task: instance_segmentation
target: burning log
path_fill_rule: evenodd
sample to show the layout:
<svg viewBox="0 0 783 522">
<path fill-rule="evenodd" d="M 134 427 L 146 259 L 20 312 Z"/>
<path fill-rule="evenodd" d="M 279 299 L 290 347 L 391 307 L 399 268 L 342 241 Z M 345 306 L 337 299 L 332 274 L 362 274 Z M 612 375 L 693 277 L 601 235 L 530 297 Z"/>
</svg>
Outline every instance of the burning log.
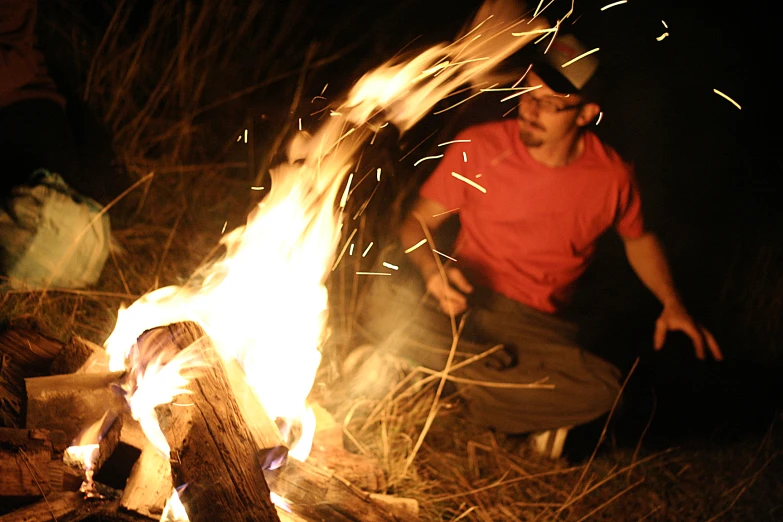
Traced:
<svg viewBox="0 0 783 522">
<path fill-rule="evenodd" d="M 157 409 L 162 430 L 171 448 L 171 467 L 174 486 L 186 485 L 180 496 L 192 521 L 210 520 L 235 521 L 278 521 L 252 435 L 231 390 L 224 364 L 202 329 L 194 323 L 177 323 L 156 329 L 168 336 L 172 345 L 182 350 L 196 342 L 202 343 L 202 357 L 210 364 L 198 378 L 189 384 L 191 394 L 181 396 L 177 401 L 180 405 L 169 405 Z M 143 335 L 138 342 L 144 342 Z"/>
<path fill-rule="evenodd" d="M 61 490 L 63 479 L 62 456 L 67 444 L 65 434 L 61 431 L 33 430 L 0 428 L 0 497 L 39 497 Z"/>
</svg>

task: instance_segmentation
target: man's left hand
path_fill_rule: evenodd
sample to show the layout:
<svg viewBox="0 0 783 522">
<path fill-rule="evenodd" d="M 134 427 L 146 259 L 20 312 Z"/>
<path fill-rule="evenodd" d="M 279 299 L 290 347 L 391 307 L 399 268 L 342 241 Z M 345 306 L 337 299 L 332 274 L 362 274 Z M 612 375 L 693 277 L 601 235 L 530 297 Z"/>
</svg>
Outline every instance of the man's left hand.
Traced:
<svg viewBox="0 0 783 522">
<path fill-rule="evenodd" d="M 663 310 L 656 323 L 654 337 L 654 346 L 655 350 L 660 350 L 663 346 L 668 331 L 679 330 L 689 336 L 693 343 L 696 357 L 701 360 L 705 360 L 705 344 L 716 361 L 720 361 L 724 359 L 717 342 L 711 333 L 705 328 L 694 321 L 681 304 L 674 304 L 672 305 L 664 306 Z"/>
</svg>

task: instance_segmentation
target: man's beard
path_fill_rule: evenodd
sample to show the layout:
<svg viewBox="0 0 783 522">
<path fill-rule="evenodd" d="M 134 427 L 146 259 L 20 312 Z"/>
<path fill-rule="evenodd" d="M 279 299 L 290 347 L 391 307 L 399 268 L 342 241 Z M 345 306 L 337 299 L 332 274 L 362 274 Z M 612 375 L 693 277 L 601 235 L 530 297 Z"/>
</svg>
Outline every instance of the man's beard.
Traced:
<svg viewBox="0 0 783 522">
<path fill-rule="evenodd" d="M 519 131 L 519 136 L 524 145 L 528 147 L 540 147 L 543 143 L 543 139 L 540 137 L 535 135 L 532 131 L 527 129 L 520 126 Z M 523 121 L 535 129 L 544 130 L 538 124 L 530 122 L 526 120 L 519 118 L 520 121 Z"/>
</svg>

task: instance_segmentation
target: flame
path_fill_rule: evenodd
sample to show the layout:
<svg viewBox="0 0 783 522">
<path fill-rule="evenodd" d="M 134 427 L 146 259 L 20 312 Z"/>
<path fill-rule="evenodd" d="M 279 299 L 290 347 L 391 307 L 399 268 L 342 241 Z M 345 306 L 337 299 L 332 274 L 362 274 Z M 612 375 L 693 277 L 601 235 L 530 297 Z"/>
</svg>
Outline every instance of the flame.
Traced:
<svg viewBox="0 0 783 522">
<path fill-rule="evenodd" d="M 149 359 L 143 355 L 137 342 L 133 345 L 129 359 L 134 362 L 122 385 L 133 418 L 139 422 L 144 433 L 152 445 L 168 459 L 170 452 L 170 448 L 166 439 L 160 428 L 155 411 L 156 406 L 170 403 L 178 395 L 191 393 L 187 386 L 194 374 L 193 370 L 203 367 L 208 363 L 202 359 L 200 348 L 201 344 L 197 341 L 184 349 L 175 353 L 173 347 L 160 351 Z"/>
<path fill-rule="evenodd" d="M 182 286 L 169 286 L 146 295 L 119 313 L 116 327 L 106 342 L 112 371 L 133 368 L 132 348 L 142 330 L 181 321 L 195 321 L 202 326 L 223 358 L 239 361 L 255 394 L 272 418 L 300 418 L 305 431 L 314 430 L 314 416 L 304 406 L 320 363 L 320 349 L 326 335 L 328 297 L 325 282 L 332 269 L 340 236 L 345 197 L 336 205 L 346 177 L 359 150 L 376 133 L 378 123 L 389 120 L 403 133 L 430 111 L 435 104 L 467 81 L 475 85 L 497 64 L 531 40 L 543 23 L 541 19 L 524 22 L 514 1 L 486 1 L 463 36 L 452 43 L 437 45 L 408 60 L 394 59 L 363 76 L 313 135 L 301 132 L 288 144 L 288 163 L 273 170 L 271 191 L 249 215 L 247 224 L 223 236 L 224 257 L 201 268 Z M 130 396 L 131 407 L 147 432 L 162 437 L 155 421 L 154 406 L 166 402 L 183 391 L 186 379 L 180 370 L 194 360 L 176 357 L 147 366 Z M 292 448 L 292 455 L 305 458 L 309 448 L 300 452 Z M 303 448 L 312 433 L 301 438 Z"/>
<path fill-rule="evenodd" d="M 185 508 L 182 503 L 177 489 L 173 487 L 171 495 L 167 501 L 162 513 L 160 520 L 162 522 L 190 522 Z"/>
<path fill-rule="evenodd" d="M 117 416 L 111 411 L 107 411 L 101 418 L 81 433 L 65 451 L 63 455 L 63 463 L 67 466 L 83 470 L 85 478 L 79 490 L 89 497 L 102 498 L 101 494 L 96 490 L 93 478 L 95 470 L 95 462 L 99 454 L 100 447 L 99 443 L 115 421 Z"/>
</svg>

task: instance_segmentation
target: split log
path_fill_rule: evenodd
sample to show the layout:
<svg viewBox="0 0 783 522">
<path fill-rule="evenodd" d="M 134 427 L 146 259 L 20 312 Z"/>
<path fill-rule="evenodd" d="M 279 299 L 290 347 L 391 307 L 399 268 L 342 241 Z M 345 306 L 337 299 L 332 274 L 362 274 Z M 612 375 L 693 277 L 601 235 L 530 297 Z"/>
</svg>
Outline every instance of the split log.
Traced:
<svg viewBox="0 0 783 522">
<path fill-rule="evenodd" d="M 45 520 L 58 520 L 80 509 L 84 504 L 84 495 L 78 492 L 60 492 L 49 496 L 42 500 L 33 504 L 22 507 L 0 517 L 0 522 L 37 522 Z"/>
<path fill-rule="evenodd" d="M 63 472 L 61 464 L 63 452 L 67 446 L 64 432 L 58 431 L 0 428 L 0 497 L 38 497 L 62 490 Z"/>
<path fill-rule="evenodd" d="M 191 521 L 279 521 L 277 516 L 250 431 L 232 392 L 222 360 L 203 330 L 194 323 L 177 323 L 158 329 L 167 332 L 173 345 L 183 349 L 199 341 L 203 359 L 210 365 L 188 386 L 192 393 L 175 399 L 176 403 L 191 404 L 187 407 L 171 405 L 158 408 L 158 416 L 162 430 L 171 448 L 173 486 L 187 485 L 180 495 Z"/>
<path fill-rule="evenodd" d="M 123 509 L 156 519 L 160 519 L 161 515 L 172 490 L 171 466 L 169 460 L 162 456 L 160 452 L 148 443 L 143 449 L 130 474 L 121 498 L 120 504 Z"/>
<path fill-rule="evenodd" d="M 25 379 L 27 391 L 27 419 L 26 424 L 28 428 L 58 429 L 64 431 L 69 441 L 73 441 L 85 430 L 103 418 L 108 410 L 118 415 L 125 409 L 125 402 L 114 385 L 122 374 L 122 372 L 88 374 L 84 373 L 31 378 Z"/>
<path fill-rule="evenodd" d="M 24 378 L 48 374 L 52 360 L 65 344 L 42 335 L 32 329 L 12 327 L 0 334 L 0 426 L 12 428 L 25 428 L 24 418 L 25 400 Z"/>
<path fill-rule="evenodd" d="M 280 496 L 294 514 L 306 519 L 372 522 L 397 522 L 418 520 L 418 509 L 414 499 L 391 501 L 385 496 L 372 494 L 361 490 L 335 473 L 309 464 L 290 459 L 280 469 L 266 472 L 267 481 L 274 492 Z"/>
<path fill-rule="evenodd" d="M 164 457 L 147 439 L 138 423 L 127 414 L 123 418 L 123 427 L 121 435 L 121 442 L 137 448 L 142 452 L 133 467 L 126 483 L 120 503 L 121 507 L 126 510 L 159 520 L 172 489 L 171 466 L 168 458 Z"/>
</svg>

